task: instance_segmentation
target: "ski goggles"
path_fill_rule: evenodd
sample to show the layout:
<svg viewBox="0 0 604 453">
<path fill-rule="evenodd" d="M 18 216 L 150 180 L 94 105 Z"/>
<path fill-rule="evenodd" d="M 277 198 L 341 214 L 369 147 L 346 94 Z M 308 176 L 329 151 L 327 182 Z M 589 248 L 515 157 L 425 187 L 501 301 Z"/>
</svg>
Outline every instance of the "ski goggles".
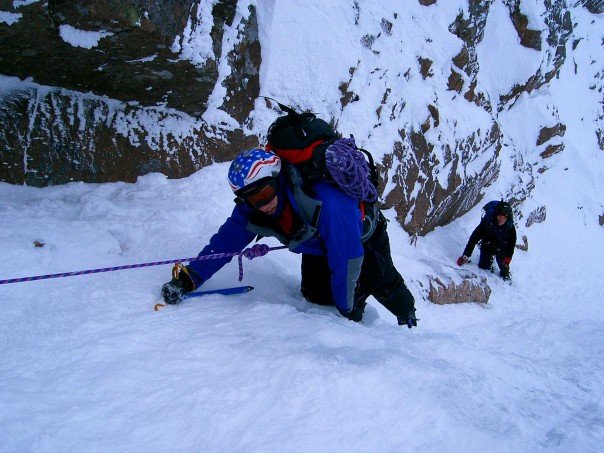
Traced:
<svg viewBox="0 0 604 453">
<path fill-rule="evenodd" d="M 270 203 L 277 195 L 277 190 L 276 181 L 271 180 L 251 191 L 240 195 L 239 197 L 249 208 L 257 210 Z"/>
</svg>

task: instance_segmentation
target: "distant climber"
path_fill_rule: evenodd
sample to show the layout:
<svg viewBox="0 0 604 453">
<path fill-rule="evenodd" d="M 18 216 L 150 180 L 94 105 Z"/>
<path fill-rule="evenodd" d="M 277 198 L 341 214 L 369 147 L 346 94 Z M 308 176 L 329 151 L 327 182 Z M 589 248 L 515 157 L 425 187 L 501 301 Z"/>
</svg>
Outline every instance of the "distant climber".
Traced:
<svg viewBox="0 0 604 453">
<path fill-rule="evenodd" d="M 511 280 L 510 265 L 514 253 L 517 236 L 513 220 L 513 213 L 509 203 L 502 201 L 491 201 L 483 207 L 485 213 L 480 222 L 471 235 L 462 255 L 456 260 L 459 266 L 467 263 L 476 245 L 480 242 L 480 256 L 478 265 L 479 269 L 492 270 L 494 258 L 499 268 L 501 277 L 505 280 Z"/>
</svg>

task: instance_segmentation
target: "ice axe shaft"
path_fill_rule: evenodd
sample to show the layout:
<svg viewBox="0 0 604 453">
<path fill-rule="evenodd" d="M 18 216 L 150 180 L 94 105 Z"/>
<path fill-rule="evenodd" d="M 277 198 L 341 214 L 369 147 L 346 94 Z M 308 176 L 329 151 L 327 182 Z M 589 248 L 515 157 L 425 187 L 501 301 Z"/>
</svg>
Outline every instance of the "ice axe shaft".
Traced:
<svg viewBox="0 0 604 453">
<path fill-rule="evenodd" d="M 246 293 L 254 289 L 254 286 L 240 286 L 236 287 L 199 291 L 189 293 L 182 298 L 181 301 L 188 299 L 209 295 L 215 294 L 226 295 L 232 295 Z M 166 304 L 159 303 L 154 305 L 154 310 L 157 311 L 166 306 Z"/>
</svg>

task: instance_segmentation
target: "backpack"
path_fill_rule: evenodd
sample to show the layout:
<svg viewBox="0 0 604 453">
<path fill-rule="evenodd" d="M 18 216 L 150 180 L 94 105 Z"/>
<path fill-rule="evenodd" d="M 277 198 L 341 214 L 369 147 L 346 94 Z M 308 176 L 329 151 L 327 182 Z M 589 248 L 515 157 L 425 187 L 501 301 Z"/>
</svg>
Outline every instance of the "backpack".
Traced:
<svg viewBox="0 0 604 453">
<path fill-rule="evenodd" d="M 330 124 L 310 112 L 299 113 L 287 106 L 275 101 L 286 114 L 277 118 L 269 127 L 267 135 L 268 142 L 266 149 L 274 152 L 281 158 L 295 166 L 304 180 L 312 181 L 323 180 L 335 183 L 341 190 L 361 202 L 374 203 L 377 199 L 378 174 L 373 158 L 369 152 L 363 149 L 357 148 L 353 138 L 342 138 Z"/>
<path fill-rule="evenodd" d="M 483 218 L 491 219 L 494 218 L 497 207 L 503 202 L 509 209 L 510 214 L 507 218 L 506 223 L 507 225 L 513 224 L 513 213 L 511 208 L 508 203 L 502 200 L 494 200 L 485 204 L 482 208 L 484 212 L 483 214 Z"/>
</svg>

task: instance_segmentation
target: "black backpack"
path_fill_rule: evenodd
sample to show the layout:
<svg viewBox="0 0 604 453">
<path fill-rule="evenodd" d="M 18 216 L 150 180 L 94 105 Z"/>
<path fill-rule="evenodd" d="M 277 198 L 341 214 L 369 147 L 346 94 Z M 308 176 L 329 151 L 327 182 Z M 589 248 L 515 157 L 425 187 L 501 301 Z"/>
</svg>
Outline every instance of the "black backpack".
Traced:
<svg viewBox="0 0 604 453">
<path fill-rule="evenodd" d="M 482 208 L 484 212 L 483 218 L 491 219 L 495 217 L 495 213 L 497 212 L 498 208 L 504 210 L 508 214 L 506 222 L 507 225 L 513 224 L 513 212 L 510 205 L 506 202 L 502 200 L 494 200 L 485 204 Z"/>
<path fill-rule="evenodd" d="M 304 112 L 300 113 L 289 107 L 275 101 L 286 114 L 276 119 L 269 127 L 267 137 L 268 142 L 266 149 L 275 152 L 279 157 L 292 164 L 299 170 L 303 179 L 314 180 L 324 180 L 337 182 L 328 169 L 325 154 L 330 145 L 341 137 L 330 124 L 310 112 Z M 372 155 L 366 150 L 355 147 L 355 151 L 361 153 L 369 168 L 368 177 L 372 185 L 377 189 L 379 180 L 377 170 Z"/>
</svg>

